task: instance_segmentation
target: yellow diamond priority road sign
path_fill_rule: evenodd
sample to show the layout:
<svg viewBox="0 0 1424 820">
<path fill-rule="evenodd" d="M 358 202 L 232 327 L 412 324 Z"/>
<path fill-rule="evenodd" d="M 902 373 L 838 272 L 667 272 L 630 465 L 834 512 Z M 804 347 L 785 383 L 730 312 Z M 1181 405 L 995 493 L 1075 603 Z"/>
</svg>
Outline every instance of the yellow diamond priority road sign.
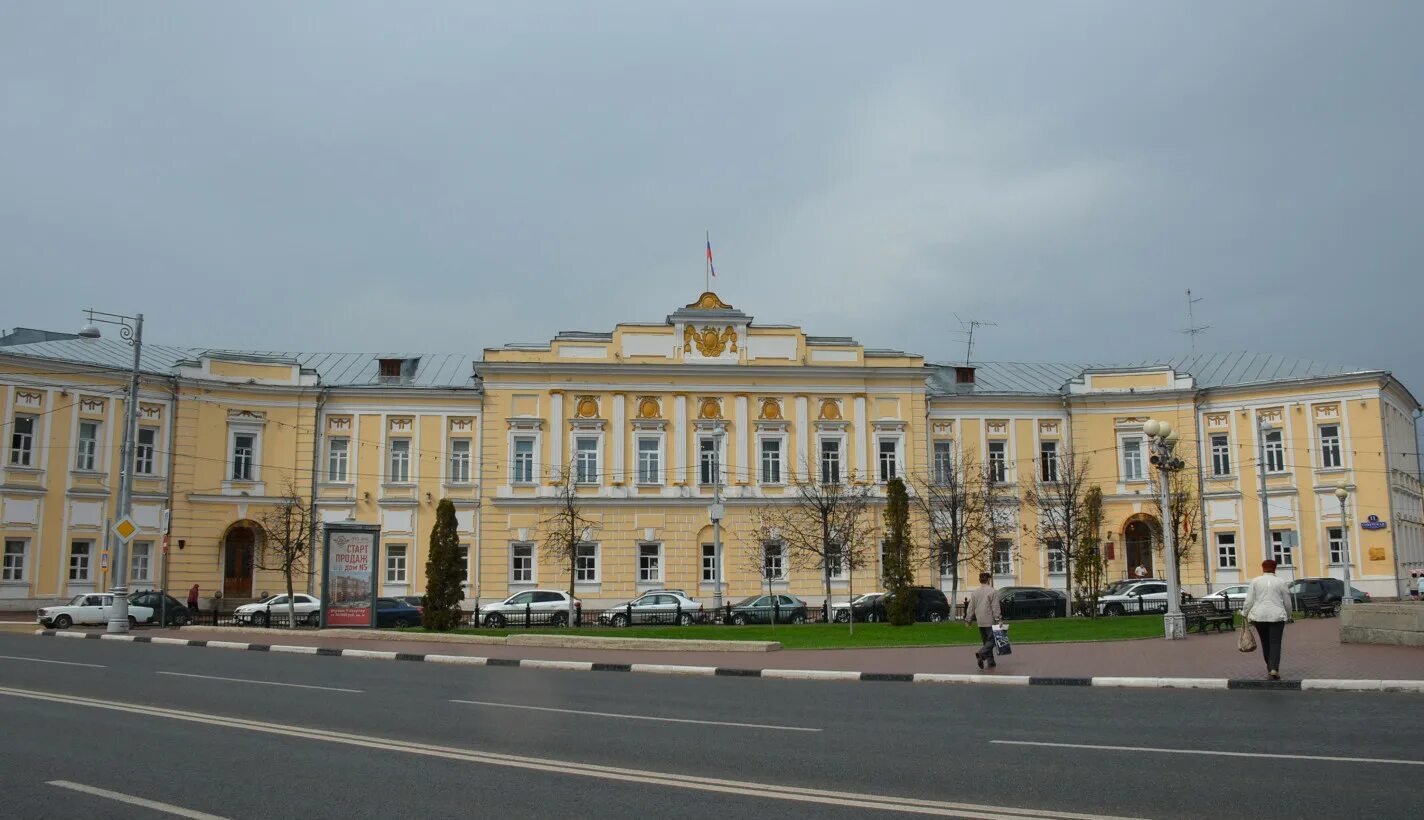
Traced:
<svg viewBox="0 0 1424 820">
<path fill-rule="evenodd" d="M 138 527 L 130 517 L 126 516 L 115 523 L 112 528 L 113 533 L 126 543 L 137 533 Z"/>
</svg>

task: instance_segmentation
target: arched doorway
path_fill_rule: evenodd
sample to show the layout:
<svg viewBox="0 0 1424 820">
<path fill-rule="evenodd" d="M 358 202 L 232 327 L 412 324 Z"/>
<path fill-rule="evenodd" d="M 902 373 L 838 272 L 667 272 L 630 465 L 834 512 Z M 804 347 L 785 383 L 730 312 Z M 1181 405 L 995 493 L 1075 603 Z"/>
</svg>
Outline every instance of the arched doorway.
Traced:
<svg viewBox="0 0 1424 820">
<path fill-rule="evenodd" d="M 1146 577 L 1156 577 L 1154 565 L 1154 549 L 1156 533 L 1155 521 L 1144 517 L 1135 517 L 1127 522 L 1123 531 L 1128 578 L 1135 577 L 1135 571 L 1140 566 L 1146 570 Z"/>
<path fill-rule="evenodd" d="M 243 598 L 251 598 L 253 591 L 253 574 L 258 535 L 255 527 L 244 522 L 231 526 L 224 537 L 223 548 L 223 595 L 224 599 Z"/>
</svg>

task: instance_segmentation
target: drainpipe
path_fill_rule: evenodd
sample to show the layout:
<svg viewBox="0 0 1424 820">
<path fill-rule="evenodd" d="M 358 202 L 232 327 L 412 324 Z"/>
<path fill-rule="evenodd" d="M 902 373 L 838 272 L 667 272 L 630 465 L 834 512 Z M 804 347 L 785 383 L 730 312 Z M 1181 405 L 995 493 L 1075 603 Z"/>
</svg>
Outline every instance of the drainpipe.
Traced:
<svg viewBox="0 0 1424 820">
<path fill-rule="evenodd" d="M 1070 545 L 1064 544 L 1071 550 L 1071 554 L 1064 554 L 1065 580 L 1065 593 L 1067 597 L 1067 616 L 1071 618 L 1073 607 L 1073 593 L 1072 584 L 1073 576 L 1072 557 L 1077 551 L 1078 544 Z M 1069 394 L 1062 394 L 1061 401 L 1065 416 L 1064 431 L 1065 435 L 1060 435 L 1060 441 L 1065 442 L 1070 451 L 1073 447 L 1073 421 Z M 1082 534 L 1078 532 L 1078 538 L 1081 539 Z"/>
<path fill-rule="evenodd" d="M 1201 459 L 1203 448 L 1201 413 L 1201 402 L 1203 391 L 1196 390 L 1193 397 L 1194 423 L 1196 434 L 1198 464 L 1196 470 L 1199 507 L 1199 547 L 1202 557 L 1205 588 L 1204 595 L 1210 594 L 1212 587 L 1210 575 L 1210 560 L 1207 536 L 1206 500 L 1204 496 L 1204 466 Z"/>
<path fill-rule="evenodd" d="M 307 558 L 307 593 L 315 596 L 315 586 L 314 569 L 316 548 L 318 543 L 317 506 L 318 486 L 321 465 L 322 415 L 327 393 L 327 389 L 323 387 L 318 390 L 313 419 L 313 446 L 310 494 L 309 543 Z"/>
<path fill-rule="evenodd" d="M 164 530 L 162 534 L 161 592 L 166 594 L 168 590 L 169 551 L 170 547 L 169 541 L 174 513 L 174 471 L 176 459 L 176 424 L 179 400 L 179 381 L 176 375 L 170 376 L 172 401 L 168 421 L 168 461 L 166 479 L 166 492 L 168 507 Z"/>
</svg>

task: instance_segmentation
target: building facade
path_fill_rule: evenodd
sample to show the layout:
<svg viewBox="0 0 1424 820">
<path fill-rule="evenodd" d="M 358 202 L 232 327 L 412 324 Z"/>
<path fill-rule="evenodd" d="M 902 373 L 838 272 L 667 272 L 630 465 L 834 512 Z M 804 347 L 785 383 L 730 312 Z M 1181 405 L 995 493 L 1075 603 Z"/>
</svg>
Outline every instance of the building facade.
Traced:
<svg viewBox="0 0 1424 820">
<path fill-rule="evenodd" d="M 1125 577 L 1137 567 L 1161 575 L 1160 508 L 1142 425 L 1149 418 L 1169 421 L 1179 433 L 1190 533 L 1184 541 L 1183 583 L 1198 592 L 1255 577 L 1263 557 L 1276 557 L 1287 577 L 1341 575 L 1347 553 L 1355 585 L 1379 597 L 1396 596 L 1411 569 L 1424 569 L 1424 513 L 1415 440 L 1418 401 L 1390 374 L 1249 354 L 1215 355 L 1133 366 L 986 363 L 973 367 L 927 364 L 918 354 L 865 348 L 851 338 L 810 336 L 792 325 L 762 324 L 709 292 L 659 322 L 618 324 L 610 333 L 564 332 L 545 344 L 487 348 L 482 355 L 256 353 L 144 346 L 140 389 L 129 584 L 183 590 L 198 583 L 203 599 L 246 600 L 285 587 L 280 574 L 265 568 L 263 517 L 289 496 L 313 505 L 319 522 L 360 521 L 382 526 L 382 594 L 420 594 L 436 502 L 453 500 L 468 573 L 467 606 L 533 587 L 568 588 L 570 567 L 541 549 L 542 532 L 567 482 L 588 525 L 573 564 L 575 592 L 591 607 L 666 585 L 710 597 L 718 577 L 731 598 L 755 593 L 770 562 L 779 587 L 819 603 L 823 575 L 753 544 L 757 510 L 788 501 L 802 479 L 861 482 L 880 494 L 891 476 L 922 487 L 948 465 L 972 464 L 995 484 L 996 532 L 982 563 L 1004 584 L 1065 586 L 1064 560 L 1024 496 L 1065 469 L 1080 469 L 1103 493 L 1102 541 L 1110 578 Z M 129 349 L 121 342 L 53 338 L 0 348 L 0 388 L 6 449 L 0 469 L 0 531 L 5 543 L 0 608 L 26 608 L 110 585 L 107 530 L 115 514 Z M 709 510 L 715 492 L 724 499 L 723 550 L 715 554 Z M 871 578 L 835 577 L 832 595 L 876 586 Z M 942 565 L 928 560 L 918 580 L 949 587 Z M 317 573 L 309 571 L 297 586 L 320 593 Z M 1341 482 L 1351 490 L 1343 512 L 1333 492 Z"/>
</svg>

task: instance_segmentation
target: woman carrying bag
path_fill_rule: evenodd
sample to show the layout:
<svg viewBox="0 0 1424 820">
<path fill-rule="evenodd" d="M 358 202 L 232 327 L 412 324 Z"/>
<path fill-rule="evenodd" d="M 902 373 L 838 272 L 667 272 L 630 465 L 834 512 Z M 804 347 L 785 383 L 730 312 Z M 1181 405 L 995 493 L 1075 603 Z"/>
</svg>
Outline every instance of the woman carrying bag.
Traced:
<svg viewBox="0 0 1424 820">
<path fill-rule="evenodd" d="M 1275 575 L 1277 561 L 1268 559 L 1262 562 L 1263 574 L 1250 583 L 1242 611 L 1243 617 L 1250 625 L 1255 627 L 1270 680 L 1280 680 L 1279 670 L 1282 638 L 1285 624 L 1290 617 L 1291 605 L 1287 582 Z M 1250 651 L 1243 637 L 1241 648 L 1245 651 Z"/>
</svg>

